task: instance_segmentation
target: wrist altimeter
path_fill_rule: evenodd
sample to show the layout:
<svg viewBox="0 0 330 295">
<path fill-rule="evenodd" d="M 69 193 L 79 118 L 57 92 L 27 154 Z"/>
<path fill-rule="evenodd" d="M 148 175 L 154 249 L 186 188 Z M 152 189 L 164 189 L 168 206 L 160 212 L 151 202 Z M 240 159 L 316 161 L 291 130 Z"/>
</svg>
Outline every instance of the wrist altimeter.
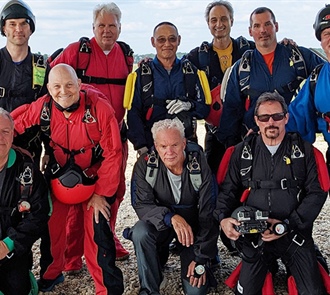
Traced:
<svg viewBox="0 0 330 295">
<path fill-rule="evenodd" d="M 199 278 L 205 273 L 205 266 L 201 264 L 196 264 L 195 266 L 194 273 L 194 277 Z"/>
<path fill-rule="evenodd" d="M 288 224 L 284 222 L 278 222 L 273 225 L 273 230 L 274 234 L 278 235 L 282 235 L 288 232 Z"/>
</svg>

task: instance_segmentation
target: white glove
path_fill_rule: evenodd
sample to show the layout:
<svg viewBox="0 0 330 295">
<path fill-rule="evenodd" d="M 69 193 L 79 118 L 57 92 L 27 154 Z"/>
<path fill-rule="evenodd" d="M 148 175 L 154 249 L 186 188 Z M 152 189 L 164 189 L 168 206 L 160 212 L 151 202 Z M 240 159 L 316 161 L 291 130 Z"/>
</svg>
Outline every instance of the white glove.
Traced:
<svg viewBox="0 0 330 295">
<path fill-rule="evenodd" d="M 148 151 L 148 148 L 144 146 L 144 147 L 141 148 L 137 150 L 137 158 L 145 153 L 149 152 Z"/>
<path fill-rule="evenodd" d="M 168 103 L 166 107 L 168 111 L 169 114 L 177 114 L 183 111 L 187 111 L 191 109 L 192 106 L 190 102 L 187 102 L 177 99 L 173 100 L 167 100 L 166 102 Z"/>
</svg>

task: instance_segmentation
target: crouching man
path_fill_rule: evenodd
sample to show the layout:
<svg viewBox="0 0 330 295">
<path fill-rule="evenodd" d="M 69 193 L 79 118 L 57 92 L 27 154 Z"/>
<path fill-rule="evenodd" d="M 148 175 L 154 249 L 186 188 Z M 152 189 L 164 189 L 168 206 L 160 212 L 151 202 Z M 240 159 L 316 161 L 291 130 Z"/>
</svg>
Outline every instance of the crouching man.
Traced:
<svg viewBox="0 0 330 295">
<path fill-rule="evenodd" d="M 262 94 L 257 100 L 254 114 L 254 118 L 260 130 L 259 135 L 252 135 L 243 142 L 232 148 L 228 149 L 224 158 L 230 157 L 227 173 L 220 187 L 215 216 L 220 223 L 221 229 L 235 244 L 242 257 L 241 269 L 236 288 L 235 294 L 261 294 L 264 283 L 270 266 L 277 258 L 281 258 L 286 267 L 292 275 L 289 282 L 294 280 L 299 294 L 320 295 L 327 294 L 322 281 L 316 255 L 312 236 L 313 224 L 321 210 L 326 199 L 329 186 L 329 179 L 323 156 L 316 148 L 301 139 L 297 133 L 286 133 L 285 128 L 289 118 L 287 107 L 282 96 L 275 92 Z M 242 205 L 240 215 L 236 210 Z M 254 229 L 249 227 L 254 223 Z M 295 285 L 290 283 L 289 288 Z M 232 152 L 231 157 L 227 154 Z"/>
<path fill-rule="evenodd" d="M 184 136 L 184 126 L 178 118 L 167 119 L 154 123 L 151 131 L 154 139 L 154 147 L 150 149 L 148 153 L 140 157 L 134 167 L 132 178 L 132 204 L 139 218 L 138 222 L 123 234 L 133 241 L 137 258 L 138 269 L 141 288 L 140 294 L 159 294 L 159 289 L 163 278 L 162 269 L 166 262 L 168 255 L 168 246 L 174 237 L 178 242 L 181 264 L 181 273 L 182 283 L 185 294 L 206 294 L 212 277 L 208 267 L 210 259 L 216 255 L 216 245 L 218 234 L 218 227 L 212 218 L 215 205 L 215 199 L 216 187 L 201 148 L 195 143 L 187 142 Z"/>
</svg>

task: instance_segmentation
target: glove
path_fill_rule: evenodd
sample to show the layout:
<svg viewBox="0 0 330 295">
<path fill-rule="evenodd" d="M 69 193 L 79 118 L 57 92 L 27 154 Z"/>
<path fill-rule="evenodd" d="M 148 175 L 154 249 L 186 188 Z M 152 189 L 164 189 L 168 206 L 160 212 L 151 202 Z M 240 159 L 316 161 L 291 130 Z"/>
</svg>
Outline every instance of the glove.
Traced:
<svg viewBox="0 0 330 295">
<path fill-rule="evenodd" d="M 177 99 L 173 100 L 167 100 L 166 102 L 168 103 L 166 107 L 168 111 L 168 114 L 177 114 L 183 111 L 187 111 L 191 109 L 192 105 L 191 103 L 187 101 L 184 101 Z"/>
<path fill-rule="evenodd" d="M 144 146 L 144 147 L 141 148 L 137 150 L 137 158 L 143 154 L 148 152 L 148 148 Z"/>
</svg>

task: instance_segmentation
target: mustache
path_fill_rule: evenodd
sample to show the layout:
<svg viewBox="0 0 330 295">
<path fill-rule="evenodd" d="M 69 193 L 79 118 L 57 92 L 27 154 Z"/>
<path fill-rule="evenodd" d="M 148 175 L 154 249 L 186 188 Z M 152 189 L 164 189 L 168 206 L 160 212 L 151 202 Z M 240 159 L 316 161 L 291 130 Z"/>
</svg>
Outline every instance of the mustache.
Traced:
<svg viewBox="0 0 330 295">
<path fill-rule="evenodd" d="M 279 130 L 280 129 L 276 126 L 275 126 L 272 125 L 267 127 L 266 126 L 265 131 L 273 129 L 277 130 L 275 129 Z"/>
</svg>

